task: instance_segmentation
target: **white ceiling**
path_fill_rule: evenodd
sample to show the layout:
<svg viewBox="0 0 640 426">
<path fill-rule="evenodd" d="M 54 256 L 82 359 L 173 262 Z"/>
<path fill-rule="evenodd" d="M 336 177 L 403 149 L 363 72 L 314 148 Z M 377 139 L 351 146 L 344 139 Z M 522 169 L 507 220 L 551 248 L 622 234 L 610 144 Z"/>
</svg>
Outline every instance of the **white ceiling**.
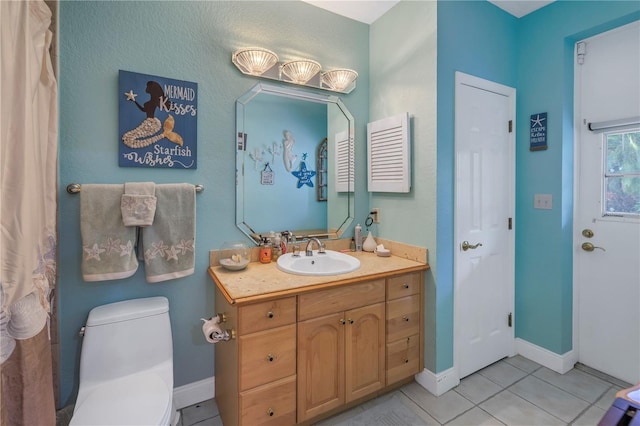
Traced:
<svg viewBox="0 0 640 426">
<path fill-rule="evenodd" d="M 343 16 L 368 24 L 371 24 L 401 0 L 302 0 L 308 3 Z M 498 7 L 519 18 L 553 2 L 555 0 L 487 0 Z M 420 0 L 423 1 L 435 1 L 433 0 Z"/>
<path fill-rule="evenodd" d="M 553 2 L 555 0 L 488 0 L 488 1 L 511 14 L 519 18 L 526 15 L 547 5 Z"/>
</svg>

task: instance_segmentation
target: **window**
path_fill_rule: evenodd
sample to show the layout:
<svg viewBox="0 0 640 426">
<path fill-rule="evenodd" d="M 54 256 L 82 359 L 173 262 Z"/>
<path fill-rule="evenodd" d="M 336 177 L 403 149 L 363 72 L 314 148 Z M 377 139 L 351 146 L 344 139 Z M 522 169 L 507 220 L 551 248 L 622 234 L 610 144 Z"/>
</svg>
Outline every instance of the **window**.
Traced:
<svg viewBox="0 0 640 426">
<path fill-rule="evenodd" d="M 605 162 L 604 185 L 605 191 L 603 204 L 604 208 L 603 215 L 608 216 L 627 216 L 640 218 L 640 129 L 635 129 L 628 131 L 607 133 L 603 135 L 605 147 Z"/>
</svg>

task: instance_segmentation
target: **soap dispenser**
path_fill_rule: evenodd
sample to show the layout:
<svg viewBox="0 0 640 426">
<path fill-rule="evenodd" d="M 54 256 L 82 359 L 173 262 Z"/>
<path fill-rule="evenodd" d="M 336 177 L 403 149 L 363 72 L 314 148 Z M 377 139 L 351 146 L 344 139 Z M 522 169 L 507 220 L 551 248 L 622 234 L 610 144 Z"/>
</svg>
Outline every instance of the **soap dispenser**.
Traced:
<svg viewBox="0 0 640 426">
<path fill-rule="evenodd" d="M 262 242 L 260 246 L 259 258 L 260 262 L 266 264 L 266 263 L 270 263 L 272 259 L 272 250 L 271 245 L 266 237 L 263 237 Z"/>
</svg>

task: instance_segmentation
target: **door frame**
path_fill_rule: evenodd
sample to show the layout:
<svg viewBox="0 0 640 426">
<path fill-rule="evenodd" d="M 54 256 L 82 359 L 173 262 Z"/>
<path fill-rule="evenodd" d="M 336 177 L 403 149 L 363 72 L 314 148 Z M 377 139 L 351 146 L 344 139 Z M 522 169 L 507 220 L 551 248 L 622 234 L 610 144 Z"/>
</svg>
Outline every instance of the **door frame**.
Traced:
<svg viewBox="0 0 640 426">
<path fill-rule="evenodd" d="M 515 231 L 516 227 L 515 206 L 515 178 L 516 126 L 515 120 L 516 114 L 516 89 L 507 86 L 457 71 L 455 77 L 456 101 L 454 105 L 454 128 L 455 130 L 455 116 L 458 112 L 457 91 L 459 86 L 464 85 L 506 96 L 509 100 L 509 114 L 513 119 L 513 124 L 509 139 L 510 150 L 509 157 L 510 161 L 509 170 L 509 215 L 512 219 L 512 230 L 509 240 L 508 254 L 511 260 L 510 267 L 511 285 L 509 291 L 509 311 L 513 313 L 513 321 L 511 329 L 511 338 L 509 356 L 516 355 L 515 334 L 515 323 L 516 319 L 514 310 L 515 306 Z M 457 218 L 457 204 L 455 192 L 457 187 L 457 166 L 456 162 L 458 141 L 454 130 L 454 225 L 453 263 L 454 311 L 453 326 L 454 334 L 453 339 L 454 369 L 457 382 L 460 378 L 459 367 L 459 349 L 458 341 L 459 337 L 460 311 L 458 292 L 458 266 L 460 253 L 459 246 L 459 236 L 456 228 Z"/>
</svg>

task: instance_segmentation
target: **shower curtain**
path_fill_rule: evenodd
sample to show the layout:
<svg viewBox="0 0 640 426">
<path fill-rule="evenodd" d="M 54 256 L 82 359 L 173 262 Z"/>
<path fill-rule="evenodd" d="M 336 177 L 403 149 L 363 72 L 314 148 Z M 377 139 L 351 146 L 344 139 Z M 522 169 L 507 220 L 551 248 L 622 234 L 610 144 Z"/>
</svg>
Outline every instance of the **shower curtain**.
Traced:
<svg viewBox="0 0 640 426">
<path fill-rule="evenodd" d="M 0 1 L 1 38 L 0 93 L 0 223 L 0 264 L 0 374 L 1 378 L 0 421 L 1 425 L 56 425 L 49 322 L 56 272 L 57 112 L 57 87 L 49 51 L 52 37 L 49 27 L 52 16 L 44 1 Z"/>
</svg>

